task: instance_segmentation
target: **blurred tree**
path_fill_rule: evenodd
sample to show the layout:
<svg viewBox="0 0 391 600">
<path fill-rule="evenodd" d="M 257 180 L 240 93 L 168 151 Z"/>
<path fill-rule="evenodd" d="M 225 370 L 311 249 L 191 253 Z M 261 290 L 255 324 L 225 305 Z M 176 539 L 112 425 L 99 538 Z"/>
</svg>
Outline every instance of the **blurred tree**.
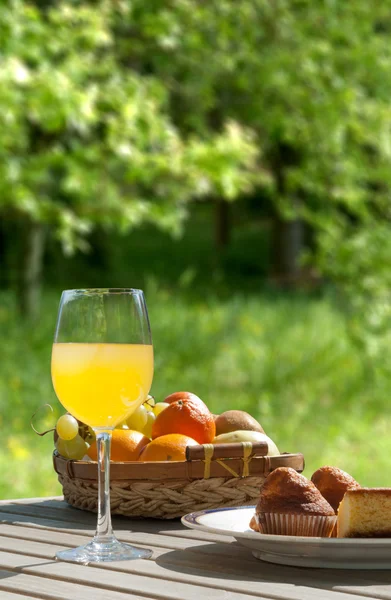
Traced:
<svg viewBox="0 0 391 600">
<path fill-rule="evenodd" d="M 2 44 L 0 79 L 0 215 L 19 224 L 19 303 L 23 314 L 32 315 L 37 312 L 40 276 L 45 235 L 53 231 L 67 253 L 84 247 L 86 234 L 96 225 L 126 231 L 146 220 L 174 232 L 178 231 L 186 214 L 186 204 L 190 199 L 213 194 L 232 199 L 251 186 L 257 149 L 249 132 L 228 118 L 217 131 L 208 129 L 181 136 L 170 115 L 167 92 L 163 84 L 139 61 L 138 52 L 132 50 L 132 37 L 135 47 L 142 42 L 137 32 L 129 36 L 122 23 L 132 24 L 135 14 L 132 3 L 125 1 L 74 2 L 70 0 L 60 2 L 11 0 L 0 5 L 0 37 Z"/>
<path fill-rule="evenodd" d="M 31 221 L 51 224 L 67 251 L 83 245 L 83 235 L 97 224 L 125 231 L 146 219 L 175 232 L 186 215 L 186 203 L 193 198 L 220 198 L 234 200 L 256 183 L 262 197 L 271 198 L 274 206 L 275 270 L 284 276 L 296 273 L 302 244 L 302 221 L 309 223 L 316 233 L 315 250 L 310 258 L 332 279 L 349 282 L 352 290 L 360 272 L 360 285 L 372 293 L 389 285 L 385 269 L 379 268 L 391 251 L 391 236 L 383 235 L 390 219 L 391 98 L 391 47 L 389 43 L 391 0 L 380 3 L 297 0 L 208 0 L 149 0 L 34 2 L 9 1 L 0 7 L 0 33 L 3 45 L 0 93 L 0 189 L 3 214 L 10 210 L 29 217 Z M 218 204 L 220 242 L 227 240 L 228 220 Z M 360 256 L 352 249 L 372 244 L 371 252 Z"/>
<path fill-rule="evenodd" d="M 211 0 L 207 2 L 184 0 L 174 2 L 133 0 L 132 9 L 120 25 L 127 54 L 147 72 L 157 74 L 168 90 L 173 119 L 182 132 L 203 134 L 221 128 L 227 119 L 233 119 L 256 132 L 262 158 L 262 178 L 259 185 L 267 186 L 275 207 L 275 260 L 277 272 L 288 274 L 296 269 L 303 236 L 300 222 L 304 219 L 315 228 L 318 239 L 318 264 L 328 276 L 340 278 L 341 257 L 327 249 L 336 243 L 349 245 L 358 228 L 369 233 L 377 224 L 390 217 L 391 98 L 391 47 L 388 40 L 391 27 L 391 2 L 369 3 L 364 0 L 349 2 L 301 0 Z M 377 261 L 367 265 L 368 272 L 375 272 Z M 391 253 L 391 235 L 386 246 Z"/>
</svg>

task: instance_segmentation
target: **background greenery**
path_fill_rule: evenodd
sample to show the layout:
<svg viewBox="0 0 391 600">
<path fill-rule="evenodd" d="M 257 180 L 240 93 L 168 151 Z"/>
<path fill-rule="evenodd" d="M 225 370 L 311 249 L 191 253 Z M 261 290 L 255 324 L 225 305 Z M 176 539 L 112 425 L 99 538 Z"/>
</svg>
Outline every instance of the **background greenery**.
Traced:
<svg viewBox="0 0 391 600">
<path fill-rule="evenodd" d="M 389 379 L 378 357 L 374 362 L 351 337 L 339 298 L 331 288 L 307 289 L 285 292 L 266 284 L 257 286 L 258 276 L 241 275 L 243 265 L 249 266 L 259 256 L 244 252 L 253 237 L 253 222 L 239 227 L 227 253 L 229 265 L 239 265 L 236 270 L 215 270 L 213 228 L 208 228 L 209 214 L 203 210 L 193 214 L 192 227 L 184 237 L 176 241 L 152 229 L 140 230 L 128 240 L 125 256 L 116 253 L 108 271 L 97 267 L 88 271 L 75 258 L 60 277 L 65 287 L 74 281 L 91 285 L 132 281 L 145 287 L 153 332 L 155 351 L 155 376 L 152 391 L 159 401 L 174 390 L 187 389 L 196 392 L 216 414 L 232 407 L 246 410 L 258 418 L 282 451 L 300 451 L 305 454 L 307 475 L 323 464 L 335 464 L 347 470 L 366 485 L 390 485 L 387 466 L 390 448 Z M 60 289 L 45 290 L 39 323 L 29 324 L 19 318 L 11 292 L 1 293 L 0 334 L 5 342 L 2 354 L 0 389 L 2 424 L 5 439 L 1 449 L 0 496 L 11 497 L 61 493 L 51 463 L 53 444 L 51 433 L 42 438 L 35 435 L 29 425 L 31 414 L 48 401 L 53 406 L 54 414 L 44 411 L 36 423 L 49 427 L 63 411 L 55 397 L 50 380 L 50 353 Z"/>
<path fill-rule="evenodd" d="M 388 485 L 386 463 L 390 449 L 388 400 L 391 374 L 390 232 L 391 84 L 391 0 L 376 4 L 302 0 L 213 0 L 93 1 L 10 0 L 0 5 L 0 317 L 3 344 L 0 359 L 0 416 L 5 441 L 0 450 L 0 495 L 10 497 L 58 492 L 50 465 L 51 439 L 35 437 L 28 426 L 32 412 L 48 401 L 59 411 L 48 373 L 51 341 L 60 290 L 67 287 L 132 285 L 146 289 L 156 348 L 156 372 L 153 391 L 159 399 L 183 387 L 198 393 L 214 412 L 241 407 L 255 415 L 282 450 L 304 451 L 309 471 L 327 462 L 344 467 L 365 484 Z"/>
</svg>

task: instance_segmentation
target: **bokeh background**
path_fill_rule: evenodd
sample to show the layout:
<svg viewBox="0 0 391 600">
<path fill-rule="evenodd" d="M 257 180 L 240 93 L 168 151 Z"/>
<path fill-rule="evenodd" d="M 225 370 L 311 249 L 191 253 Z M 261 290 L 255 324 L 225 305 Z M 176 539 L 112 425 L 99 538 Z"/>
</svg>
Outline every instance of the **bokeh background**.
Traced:
<svg viewBox="0 0 391 600">
<path fill-rule="evenodd" d="M 55 397 L 50 381 L 50 353 L 60 291 L 72 287 L 133 286 L 145 289 L 154 338 L 156 365 L 152 393 L 161 401 L 169 393 L 184 389 L 197 393 L 215 413 L 232 408 L 250 411 L 282 450 L 306 454 L 306 475 L 325 463 L 344 467 L 364 485 L 390 485 L 391 285 L 391 0 L 376 3 L 299 0 L 180 0 L 6 1 L 0 4 L 0 328 L 0 427 L 0 497 L 9 498 L 61 493 L 51 464 L 52 436 L 38 437 L 29 426 L 33 412 L 49 402 L 54 412 L 39 412 L 40 424 L 49 428 L 63 411 Z"/>
</svg>

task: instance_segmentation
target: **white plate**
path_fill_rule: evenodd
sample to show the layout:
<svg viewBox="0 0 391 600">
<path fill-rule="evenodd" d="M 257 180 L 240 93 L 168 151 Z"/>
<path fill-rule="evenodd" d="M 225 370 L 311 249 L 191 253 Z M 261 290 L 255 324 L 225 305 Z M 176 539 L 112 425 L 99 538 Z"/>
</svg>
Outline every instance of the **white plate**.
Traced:
<svg viewBox="0 0 391 600">
<path fill-rule="evenodd" d="M 348 539 L 270 535 L 260 534 L 249 529 L 249 523 L 254 511 L 254 506 L 208 510 L 193 513 L 183 516 L 182 523 L 187 527 L 217 534 L 232 536 L 241 544 L 251 549 L 254 556 L 265 561 L 280 564 L 305 567 L 350 569 L 391 569 L 391 538 L 382 538 Z"/>
</svg>

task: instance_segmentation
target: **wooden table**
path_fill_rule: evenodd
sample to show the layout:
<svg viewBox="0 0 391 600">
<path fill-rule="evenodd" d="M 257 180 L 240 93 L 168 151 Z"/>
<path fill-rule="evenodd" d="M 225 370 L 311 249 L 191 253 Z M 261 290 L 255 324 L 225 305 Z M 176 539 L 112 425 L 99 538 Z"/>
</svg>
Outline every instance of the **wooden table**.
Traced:
<svg viewBox="0 0 391 600">
<path fill-rule="evenodd" d="M 231 538 L 186 529 L 178 521 L 134 520 L 123 518 L 114 518 L 115 531 L 120 540 L 153 549 L 153 559 L 86 566 L 56 561 L 53 557 L 58 549 L 76 546 L 90 539 L 95 527 L 95 515 L 68 507 L 61 498 L 40 498 L 0 502 L 0 600 L 27 600 L 34 598 L 53 600 L 144 600 L 148 599 L 183 600 L 248 600 L 255 598 L 302 600 L 310 599 L 325 600 L 352 600 L 359 597 L 391 599 L 391 571 L 355 571 L 308 569 L 272 565 L 253 558 L 250 552 Z"/>
</svg>

